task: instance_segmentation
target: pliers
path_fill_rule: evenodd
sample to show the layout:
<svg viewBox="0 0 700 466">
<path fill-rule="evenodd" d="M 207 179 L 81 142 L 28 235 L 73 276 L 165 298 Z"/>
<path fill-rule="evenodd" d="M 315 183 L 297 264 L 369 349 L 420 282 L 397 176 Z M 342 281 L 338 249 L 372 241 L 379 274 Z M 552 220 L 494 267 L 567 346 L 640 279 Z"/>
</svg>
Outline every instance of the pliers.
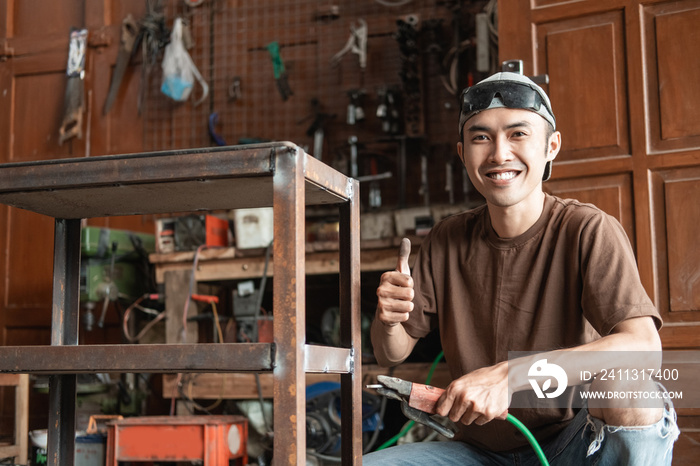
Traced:
<svg viewBox="0 0 700 466">
<path fill-rule="evenodd" d="M 410 382 L 399 378 L 381 375 L 377 376 L 378 384 L 367 385 L 367 388 L 371 388 L 376 389 L 379 394 L 388 398 L 400 401 L 402 411 L 407 418 L 427 426 L 433 429 L 442 435 L 450 439 L 455 436 L 455 431 L 454 424 L 450 421 L 450 426 L 446 427 L 431 416 L 435 414 L 435 404 L 445 390 L 436 387 Z"/>
</svg>

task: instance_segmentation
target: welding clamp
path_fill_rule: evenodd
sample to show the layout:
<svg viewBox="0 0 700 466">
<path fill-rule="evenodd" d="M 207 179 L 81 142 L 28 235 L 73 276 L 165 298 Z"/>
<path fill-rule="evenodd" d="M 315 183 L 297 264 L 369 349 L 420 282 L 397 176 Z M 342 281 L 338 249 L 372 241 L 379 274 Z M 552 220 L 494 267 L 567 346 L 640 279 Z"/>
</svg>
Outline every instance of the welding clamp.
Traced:
<svg viewBox="0 0 700 466">
<path fill-rule="evenodd" d="M 435 406 L 444 390 L 432 386 L 409 382 L 399 378 L 380 375 L 377 376 L 378 384 L 367 385 L 366 388 L 376 389 L 378 393 L 390 399 L 394 399 L 401 402 L 402 411 L 408 418 L 431 428 L 448 438 L 452 439 L 457 431 L 457 427 L 451 420 L 447 419 L 447 427 L 436 420 Z M 507 414 L 506 420 L 515 426 L 527 438 L 542 466 L 549 466 L 548 461 L 541 447 L 534 436 L 525 425 L 511 414 Z"/>
<path fill-rule="evenodd" d="M 453 422 L 447 419 L 448 427 L 435 419 L 436 415 L 435 406 L 444 390 L 433 386 L 410 382 L 399 378 L 381 375 L 377 376 L 378 384 L 367 385 L 367 388 L 375 389 L 381 395 L 401 402 L 401 410 L 407 418 L 431 428 L 451 440 L 455 435 L 456 427 Z"/>
</svg>

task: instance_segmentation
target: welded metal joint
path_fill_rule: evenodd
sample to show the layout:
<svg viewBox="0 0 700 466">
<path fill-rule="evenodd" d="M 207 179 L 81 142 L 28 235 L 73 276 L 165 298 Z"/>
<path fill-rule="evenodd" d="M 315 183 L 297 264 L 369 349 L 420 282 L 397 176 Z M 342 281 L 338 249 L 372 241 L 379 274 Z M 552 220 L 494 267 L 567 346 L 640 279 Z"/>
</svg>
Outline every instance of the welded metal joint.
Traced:
<svg viewBox="0 0 700 466">
<path fill-rule="evenodd" d="M 354 194 L 354 179 L 350 178 L 349 178 L 347 182 L 347 189 L 346 187 L 347 198 L 349 199 L 353 198 Z"/>
<path fill-rule="evenodd" d="M 351 347 L 349 352 L 348 359 L 348 365 L 347 363 L 348 369 L 348 373 L 350 374 L 354 374 L 355 372 L 355 348 Z"/>
<path fill-rule="evenodd" d="M 276 360 L 277 362 L 276 354 L 277 356 L 277 346 L 274 342 L 270 344 L 270 366 L 273 371 L 275 369 L 277 365 Z"/>
<path fill-rule="evenodd" d="M 270 160 L 269 163 L 270 169 L 270 173 L 273 174 L 276 172 L 276 156 L 278 148 L 276 147 L 271 147 L 270 150 L 269 156 Z"/>
</svg>

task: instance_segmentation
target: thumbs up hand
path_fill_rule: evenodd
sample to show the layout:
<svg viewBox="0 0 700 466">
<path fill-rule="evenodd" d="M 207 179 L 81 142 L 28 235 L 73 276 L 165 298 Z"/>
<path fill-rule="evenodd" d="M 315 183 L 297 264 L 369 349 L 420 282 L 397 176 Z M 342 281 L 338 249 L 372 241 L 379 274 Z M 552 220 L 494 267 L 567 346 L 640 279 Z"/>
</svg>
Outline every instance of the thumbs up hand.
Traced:
<svg viewBox="0 0 700 466">
<path fill-rule="evenodd" d="M 394 326 L 409 319 L 409 314 L 413 309 L 414 285 L 411 277 L 408 262 L 411 249 L 410 240 L 403 238 L 400 246 L 398 260 L 396 270 L 384 273 L 381 278 L 379 286 L 377 290 L 378 304 L 376 315 L 377 319 L 383 324 L 387 326 Z"/>
</svg>

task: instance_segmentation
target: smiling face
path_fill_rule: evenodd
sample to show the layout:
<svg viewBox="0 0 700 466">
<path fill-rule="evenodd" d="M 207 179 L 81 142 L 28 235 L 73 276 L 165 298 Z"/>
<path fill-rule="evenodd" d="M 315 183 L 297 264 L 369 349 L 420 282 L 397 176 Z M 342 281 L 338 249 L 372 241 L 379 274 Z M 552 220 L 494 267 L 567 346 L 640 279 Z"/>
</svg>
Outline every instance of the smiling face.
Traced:
<svg viewBox="0 0 700 466">
<path fill-rule="evenodd" d="M 504 108 L 493 108 L 480 112 L 465 122 L 463 142 L 458 144 L 458 152 L 476 189 L 484 196 L 490 208 L 537 210 L 537 217 L 541 212 L 544 196 L 541 185 L 545 164 L 556 157 L 560 147 L 560 134 L 556 131 L 549 136 L 548 124 L 540 115 L 528 110 Z"/>
</svg>

